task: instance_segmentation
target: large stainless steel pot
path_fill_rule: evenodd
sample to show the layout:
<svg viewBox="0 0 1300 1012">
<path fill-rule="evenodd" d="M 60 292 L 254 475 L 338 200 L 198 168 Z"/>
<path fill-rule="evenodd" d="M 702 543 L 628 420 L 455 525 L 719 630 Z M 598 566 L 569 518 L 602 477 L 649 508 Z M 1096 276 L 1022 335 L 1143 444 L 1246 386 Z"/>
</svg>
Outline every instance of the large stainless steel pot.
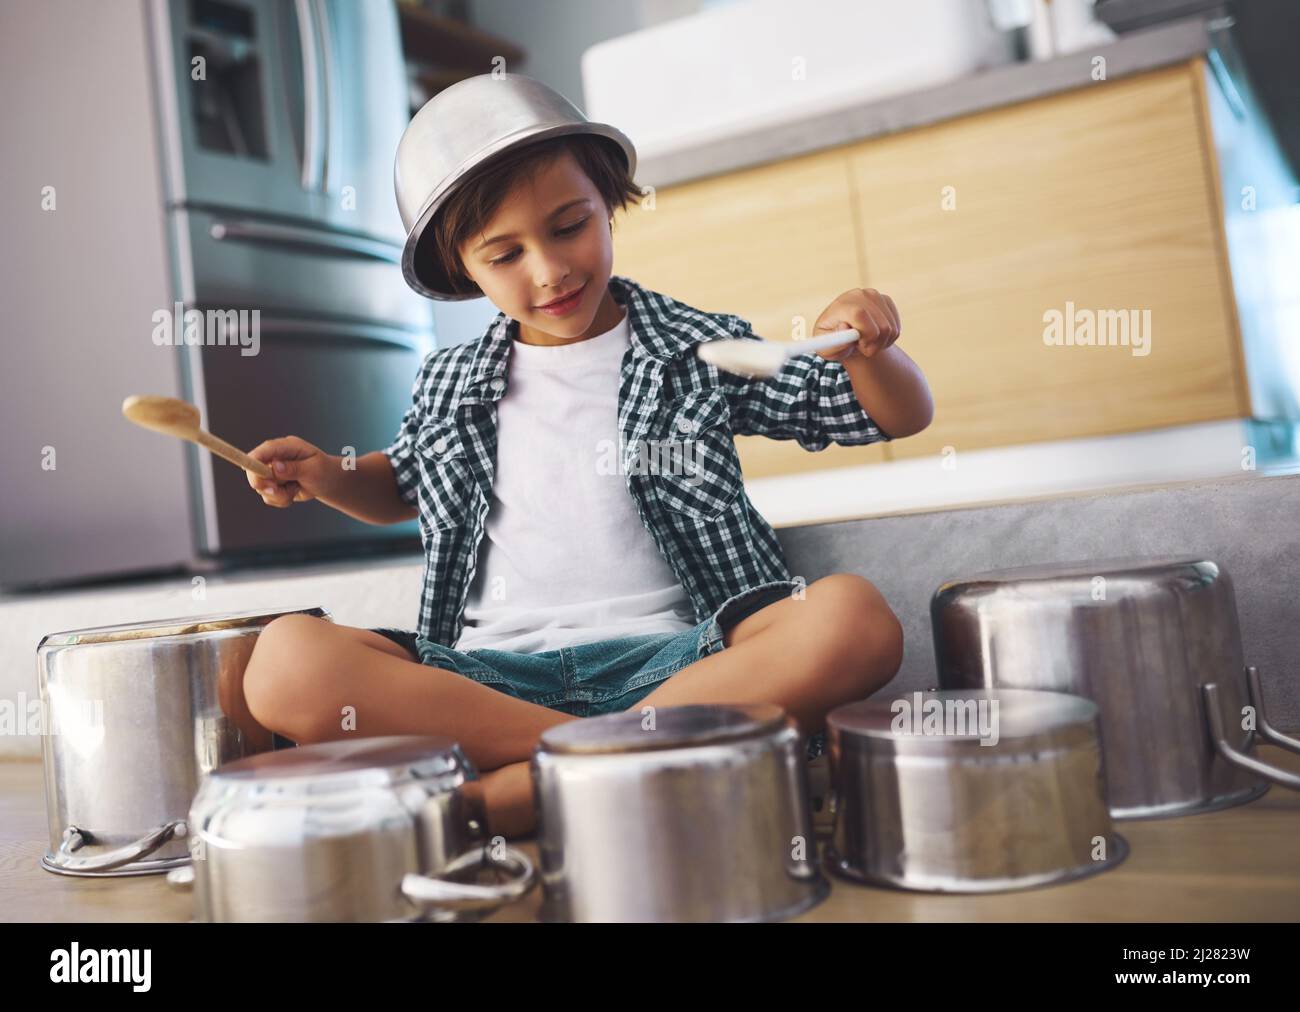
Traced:
<svg viewBox="0 0 1300 1012">
<path fill-rule="evenodd" d="M 203 775 L 228 761 L 274 748 L 273 734 L 253 719 L 243 695 L 243 673 L 261 630 L 278 615 L 301 614 L 330 619 L 321 606 L 291 611 L 265 611 L 157 620 L 50 633 L 36 647 L 36 670 L 42 707 L 51 724 L 42 737 L 45 772 L 45 811 L 49 820 L 49 850 L 39 862 L 49 872 L 73 875 L 137 875 L 159 873 L 188 861 L 185 816 Z"/>
<path fill-rule="evenodd" d="M 184 819 L 202 776 L 224 762 L 274 748 L 272 734 L 249 715 L 243 692 L 243 673 L 260 631 L 276 616 L 297 613 L 330 619 L 325 609 L 309 608 L 291 612 L 255 613 L 178 618 L 53 633 L 42 638 L 37 650 L 39 692 L 43 710 L 51 724 L 43 735 L 44 783 L 51 846 L 40 862 L 48 871 L 73 875 L 135 875 L 161 872 L 188 861 Z"/>
<path fill-rule="evenodd" d="M 1068 694 L 1005 689 L 919 692 L 895 699 L 871 699 L 838 707 L 827 716 L 835 814 L 834 832 L 826 853 L 829 868 L 858 882 L 935 892 L 982 893 L 1051 885 L 1093 874 L 1118 864 L 1127 855 L 1127 843 L 1113 830 L 1106 804 L 1097 707 L 1090 701 Z"/>
<path fill-rule="evenodd" d="M 1089 697 L 1099 706 L 1111 812 L 1115 818 L 1147 818 L 1207 811 L 1248 801 L 1267 791 L 1268 781 L 1300 788 L 1300 776 L 1272 767 L 1251 755 L 1257 733 L 1275 744 L 1300 751 L 1300 743 L 1273 730 L 1265 718 L 1256 670 L 1245 668 L 1235 600 L 1230 576 L 1214 562 L 1194 557 L 1139 557 L 1031 566 L 987 572 L 943 583 L 932 597 L 931 612 L 939 683 L 942 688 L 1007 687 L 1054 690 Z"/>
<path fill-rule="evenodd" d="M 531 861 L 500 839 L 484 841 L 485 813 L 478 774 L 455 741 L 434 736 L 393 736 L 334 741 L 256 755 L 225 765 L 206 776 L 189 812 L 193 864 L 170 873 L 169 884 L 194 891 L 196 920 L 203 922 L 356 922 L 472 919 L 526 894 L 536 879 Z M 482 884 L 471 880 L 483 871 L 507 873 L 505 881 Z"/>
<path fill-rule="evenodd" d="M 780 707 L 769 705 L 695 705 L 630 711 L 561 724 L 544 732 L 530 762 L 538 806 L 545 921 L 761 921 L 789 917 L 808 909 L 826 896 L 830 885 L 820 871 L 808 799 L 806 751 L 796 726 Z"/>
</svg>

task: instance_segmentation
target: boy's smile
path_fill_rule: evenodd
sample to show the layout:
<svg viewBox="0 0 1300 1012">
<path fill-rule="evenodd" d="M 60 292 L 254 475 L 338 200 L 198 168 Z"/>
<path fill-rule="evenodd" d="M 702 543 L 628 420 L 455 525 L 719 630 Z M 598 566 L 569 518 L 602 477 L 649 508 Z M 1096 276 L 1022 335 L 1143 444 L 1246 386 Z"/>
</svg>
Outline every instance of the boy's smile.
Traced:
<svg viewBox="0 0 1300 1012">
<path fill-rule="evenodd" d="M 609 331 L 623 319 L 623 313 L 607 287 L 612 268 L 612 238 L 609 226 L 610 214 L 599 191 L 567 151 L 511 190 L 481 234 L 463 243 L 459 251 L 464 270 L 496 307 L 519 322 L 519 341 L 530 344 L 557 345 L 574 343 Z"/>
<path fill-rule="evenodd" d="M 586 289 L 586 282 L 572 290 L 543 305 L 537 307 L 550 316 L 559 317 L 566 316 L 578 307 L 582 294 Z"/>
</svg>

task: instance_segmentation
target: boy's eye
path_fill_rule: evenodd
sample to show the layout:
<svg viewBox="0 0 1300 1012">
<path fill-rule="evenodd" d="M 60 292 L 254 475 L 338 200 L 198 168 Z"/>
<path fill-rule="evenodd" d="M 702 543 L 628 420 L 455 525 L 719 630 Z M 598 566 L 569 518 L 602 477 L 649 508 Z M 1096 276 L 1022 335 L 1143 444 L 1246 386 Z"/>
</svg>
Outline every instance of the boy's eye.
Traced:
<svg viewBox="0 0 1300 1012">
<path fill-rule="evenodd" d="M 575 234 L 584 227 L 589 218 L 584 218 L 572 225 L 557 230 L 557 235 L 566 236 Z M 490 262 L 493 266 L 509 263 L 516 259 L 519 251 L 514 249 L 510 254 L 498 258 Z"/>
</svg>

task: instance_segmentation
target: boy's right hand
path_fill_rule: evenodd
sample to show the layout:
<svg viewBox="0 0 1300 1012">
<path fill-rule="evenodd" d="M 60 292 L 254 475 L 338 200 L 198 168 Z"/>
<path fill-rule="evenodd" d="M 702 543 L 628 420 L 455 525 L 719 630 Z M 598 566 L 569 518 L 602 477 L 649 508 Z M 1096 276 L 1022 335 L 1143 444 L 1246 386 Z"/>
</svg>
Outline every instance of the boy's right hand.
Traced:
<svg viewBox="0 0 1300 1012">
<path fill-rule="evenodd" d="M 249 456 L 268 465 L 275 474 L 275 480 L 262 478 L 250 472 L 245 473 L 251 487 L 261 495 L 266 504 L 282 508 L 287 507 L 294 502 L 308 501 L 326 493 L 339 468 L 339 463 L 335 458 L 295 435 L 265 441 L 248 452 Z"/>
</svg>

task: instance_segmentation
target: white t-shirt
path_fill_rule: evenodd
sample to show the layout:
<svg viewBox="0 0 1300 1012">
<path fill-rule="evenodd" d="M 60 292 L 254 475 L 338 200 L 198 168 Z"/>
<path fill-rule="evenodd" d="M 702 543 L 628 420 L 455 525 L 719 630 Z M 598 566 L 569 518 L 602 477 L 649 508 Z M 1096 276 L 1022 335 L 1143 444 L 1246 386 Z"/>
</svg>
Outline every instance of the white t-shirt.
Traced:
<svg viewBox="0 0 1300 1012">
<path fill-rule="evenodd" d="M 457 650 L 485 648 L 531 653 L 618 637 L 682 631 L 696 625 L 692 604 L 640 519 L 619 464 L 617 407 L 621 363 L 631 340 L 626 310 L 622 321 L 609 332 L 563 346 L 538 346 L 515 341 L 511 350 L 507 391 L 497 402 L 498 450 L 492 496 L 475 576 L 469 591 Z"/>
</svg>

